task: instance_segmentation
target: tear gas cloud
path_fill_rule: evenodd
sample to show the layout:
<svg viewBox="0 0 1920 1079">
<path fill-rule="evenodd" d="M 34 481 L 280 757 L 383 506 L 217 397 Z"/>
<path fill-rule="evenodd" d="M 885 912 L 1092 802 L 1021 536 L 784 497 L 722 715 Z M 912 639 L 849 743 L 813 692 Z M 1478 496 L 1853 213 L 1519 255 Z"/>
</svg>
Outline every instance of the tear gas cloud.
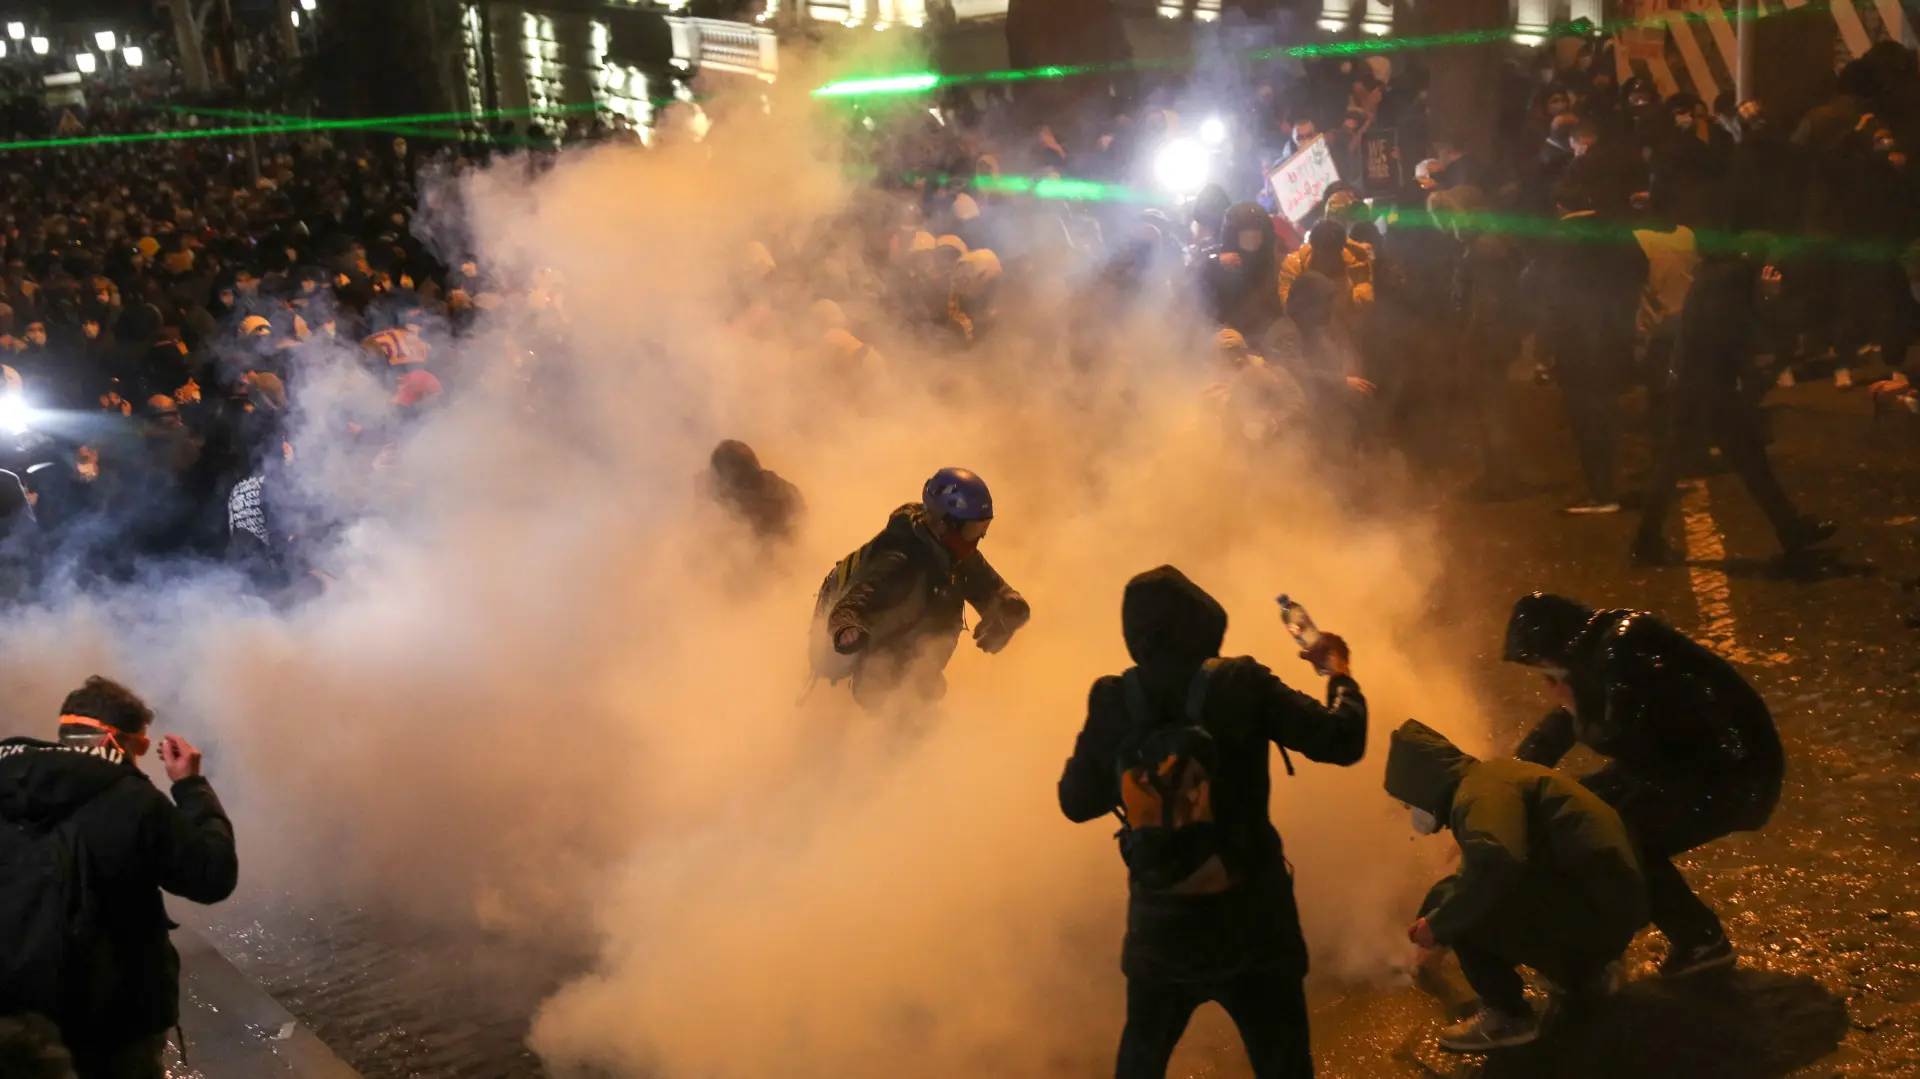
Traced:
<svg viewBox="0 0 1920 1079">
<path fill-rule="evenodd" d="M 1260 655 L 1293 684 L 1318 689 L 1273 615 L 1272 595 L 1287 589 L 1348 640 L 1375 716 L 1369 758 L 1348 771 L 1302 762 L 1298 778 L 1275 777 L 1275 806 L 1320 977 L 1376 979 L 1405 957 L 1401 933 L 1436 865 L 1379 788 L 1387 731 L 1413 714 L 1478 746 L 1483 726 L 1460 673 L 1437 658 L 1420 625 L 1440 557 L 1426 521 L 1347 513 L 1299 458 L 1247 464 L 1223 449 L 1199 398 L 1208 335 L 1199 323 L 1142 311 L 1092 373 L 1073 373 L 1053 346 L 1066 315 L 1009 297 L 1006 333 L 961 356 L 916 350 L 905 333 L 877 333 L 885 367 L 857 380 L 817 340 L 791 280 L 752 281 L 742 254 L 749 241 L 787 232 L 814 236 L 824 265 L 853 263 L 827 223 L 854 198 L 829 132 L 720 100 L 705 143 L 576 153 L 535 179 L 512 161 L 466 179 L 467 221 L 423 224 L 467 235 L 485 263 L 512 281 L 550 274 L 558 307 L 506 306 L 459 346 L 459 393 L 408 433 L 377 488 L 324 438 L 376 392 L 344 364 L 314 381 L 297 441 L 305 493 L 330 513 L 355 515 L 330 556 L 336 586 L 307 605 L 277 613 L 217 576 L 64 598 L 8 616 L 0 632 L 12 732 L 47 733 L 60 695 L 95 670 L 123 678 L 157 705 L 162 727 L 203 741 L 241 837 L 244 891 L 332 898 L 544 941 L 585 926 L 597 960 L 541 1009 L 531 1040 L 558 1074 L 863 1077 L 1096 1073 L 1107 1067 L 1120 1021 L 1124 871 L 1106 826 L 1071 826 L 1056 811 L 1053 785 L 1084 714 L 1089 681 L 1128 665 L 1117 622 L 1122 585 L 1135 572 L 1171 561 L 1218 596 L 1233 616 L 1226 653 Z M 945 702 L 910 731 L 855 710 L 842 689 L 820 686 L 800 705 L 808 615 L 822 575 L 945 464 L 975 468 L 993 485 L 1000 517 L 984 551 L 1034 606 L 1034 620 L 999 657 L 961 643 Z M 699 500 L 693 481 L 714 441 L 741 437 L 806 493 L 810 518 L 792 551 L 753 549 Z M 537 341 L 547 386 L 530 398 L 513 361 Z M 777 314 L 771 325 L 744 316 L 750 299 Z"/>
</svg>

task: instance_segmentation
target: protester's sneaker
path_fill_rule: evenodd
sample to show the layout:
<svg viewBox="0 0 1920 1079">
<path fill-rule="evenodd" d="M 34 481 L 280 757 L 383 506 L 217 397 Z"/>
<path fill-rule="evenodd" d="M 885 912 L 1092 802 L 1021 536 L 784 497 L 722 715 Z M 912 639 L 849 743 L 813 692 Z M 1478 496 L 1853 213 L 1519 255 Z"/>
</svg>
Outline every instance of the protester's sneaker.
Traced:
<svg viewBox="0 0 1920 1079">
<path fill-rule="evenodd" d="M 1606 500 L 1588 499 L 1571 504 L 1563 508 L 1562 512 L 1569 515 L 1579 516 L 1616 514 L 1622 509 L 1621 504 L 1616 500 Z"/>
<path fill-rule="evenodd" d="M 1723 934 L 1706 943 L 1685 948 L 1673 948 L 1660 966 L 1659 975 L 1663 978 L 1679 978 L 1715 970 L 1732 968 L 1738 959 L 1730 943 Z"/>
<path fill-rule="evenodd" d="M 1539 1036 L 1539 1018 L 1529 1009 L 1523 1014 L 1511 1015 L 1492 1007 L 1485 1007 L 1471 1019 L 1442 1029 L 1438 1038 L 1440 1046 L 1453 1052 L 1476 1053 L 1528 1044 Z"/>
<path fill-rule="evenodd" d="M 1836 389 L 1843 390 L 1852 389 L 1853 381 L 1850 368 L 1842 366 L 1835 369 L 1833 375 L 1833 382 Z"/>
</svg>

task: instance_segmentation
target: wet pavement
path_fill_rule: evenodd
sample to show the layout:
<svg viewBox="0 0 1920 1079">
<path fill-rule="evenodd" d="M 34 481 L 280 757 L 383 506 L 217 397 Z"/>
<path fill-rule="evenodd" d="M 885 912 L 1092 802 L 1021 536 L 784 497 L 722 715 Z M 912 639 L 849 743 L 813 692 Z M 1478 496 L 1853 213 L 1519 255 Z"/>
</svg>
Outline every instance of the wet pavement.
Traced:
<svg viewBox="0 0 1920 1079">
<path fill-rule="evenodd" d="M 1509 744 L 1544 710 L 1535 678 L 1497 662 L 1506 602 L 1536 588 L 1567 593 L 1595 605 L 1649 608 L 1738 661 L 1772 706 L 1789 757 L 1783 800 L 1768 830 L 1713 843 L 1680 864 L 1702 895 L 1720 911 L 1743 960 L 1733 975 L 1662 984 L 1651 976 L 1663 946 L 1650 932 L 1630 952 L 1628 988 L 1593 1014 L 1568 1020 L 1533 1046 L 1478 1059 L 1448 1054 L 1431 1045 L 1443 1005 L 1420 991 L 1347 993 L 1320 985 L 1315 1034 L 1322 1075 L 1342 1079 L 1436 1076 L 1774 1079 L 1778 1077 L 1920 1077 L 1920 821 L 1913 809 L 1920 772 L 1920 631 L 1906 624 L 1920 602 L 1902 583 L 1920 576 L 1920 417 L 1900 413 L 1875 422 L 1865 387 L 1844 394 L 1823 383 L 1775 391 L 1769 399 L 1777 471 L 1804 511 L 1839 519 L 1845 528 L 1828 552 L 1787 561 L 1779 556 L 1770 530 L 1733 475 L 1709 475 L 1688 502 L 1687 546 L 1721 555 L 1673 568 L 1633 569 L 1625 559 L 1638 514 L 1570 519 L 1553 512 L 1576 492 L 1554 390 L 1517 387 L 1537 428 L 1528 432 L 1549 491 L 1521 502 L 1443 508 L 1460 573 L 1444 583 L 1433 610 L 1457 639 L 1482 643 L 1475 670 Z M 1628 479 L 1645 474 L 1645 446 L 1628 452 Z M 1220 1076 L 1246 1074 L 1228 1050 Z"/>
<path fill-rule="evenodd" d="M 1913 808 L 1920 767 L 1920 632 L 1904 624 L 1920 603 L 1901 583 L 1920 576 L 1920 417 L 1902 414 L 1875 423 L 1865 388 L 1845 394 L 1824 383 L 1775 392 L 1770 399 L 1778 471 L 1804 509 L 1844 523 L 1831 551 L 1791 562 L 1780 559 L 1767 525 L 1731 475 L 1710 475 L 1684 500 L 1686 545 L 1703 558 L 1688 567 L 1633 569 L 1625 559 L 1637 514 L 1569 519 L 1554 511 L 1572 496 L 1574 470 L 1554 388 L 1516 384 L 1541 494 L 1516 502 L 1471 505 L 1441 497 L 1458 478 L 1432 484 L 1458 571 L 1440 583 L 1431 616 L 1449 640 L 1474 644 L 1476 676 L 1509 745 L 1544 710 L 1535 678 L 1497 661 L 1507 604 L 1535 588 L 1563 592 L 1595 605 L 1649 608 L 1737 660 L 1773 707 L 1790 760 L 1782 803 L 1769 829 L 1712 844 L 1681 864 L 1699 891 L 1721 911 L 1743 960 L 1737 973 L 1668 985 L 1650 978 L 1661 947 L 1645 933 L 1630 955 L 1632 983 L 1593 1014 L 1566 1019 L 1536 1045 L 1482 1059 L 1448 1055 L 1431 1045 L 1444 1009 L 1424 992 L 1314 984 L 1316 1048 L 1322 1075 L 1334 1079 L 1582 1077 L 1617 1079 L 1920 1077 L 1920 825 Z M 390 927 L 360 925 L 351 917 L 266 930 L 253 923 L 227 924 L 223 950 L 253 953 L 242 966 L 369 1079 L 409 1076 L 538 1077 L 540 1066 L 519 1042 L 534 1005 L 565 971 L 530 980 L 517 997 L 450 991 L 446 971 L 488 962 L 485 951 L 423 933 L 396 944 Z M 1225 1015 L 1205 1008 L 1177 1057 L 1174 1075 L 1238 1078 L 1248 1073 Z M 1628 480 L 1646 472 L 1646 445 L 1630 441 L 1624 458 Z"/>
</svg>

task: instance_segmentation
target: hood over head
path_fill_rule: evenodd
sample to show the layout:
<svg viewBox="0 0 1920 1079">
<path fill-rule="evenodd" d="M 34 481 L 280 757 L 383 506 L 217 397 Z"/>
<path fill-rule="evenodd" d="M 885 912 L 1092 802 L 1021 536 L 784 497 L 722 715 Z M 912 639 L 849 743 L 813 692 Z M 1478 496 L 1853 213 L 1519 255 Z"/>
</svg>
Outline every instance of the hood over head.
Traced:
<svg viewBox="0 0 1920 1079">
<path fill-rule="evenodd" d="M 1595 615 L 1594 609 L 1567 598 L 1549 593 L 1536 592 L 1520 598 L 1514 606 L 1507 628 L 1504 657 L 1506 661 L 1528 665 L 1543 664 L 1566 668 L 1574 645 Z"/>
<path fill-rule="evenodd" d="M 1392 734 L 1385 772 L 1384 788 L 1391 797 L 1433 815 L 1444 825 L 1450 816 L 1455 793 L 1462 779 L 1477 760 L 1452 744 L 1445 736 L 1415 720 L 1408 720 Z"/>
<path fill-rule="evenodd" d="M 1272 219 L 1264 208 L 1253 202 L 1242 202 L 1229 208 L 1223 218 L 1220 235 L 1223 244 L 1227 250 L 1237 250 L 1237 239 L 1240 231 L 1251 230 L 1259 232 L 1262 238 L 1260 249 L 1262 253 L 1271 253 L 1275 245 L 1275 238 Z"/>
<path fill-rule="evenodd" d="M 62 745 L 29 738 L 12 738 L 0 743 L 0 820 L 22 824 L 49 825 L 60 820 L 120 780 L 139 773 L 120 750 L 110 745 Z"/>
<path fill-rule="evenodd" d="M 1122 630 L 1130 656 L 1138 665 L 1199 663 L 1218 656 L 1229 620 L 1223 607 L 1210 595 L 1170 564 L 1137 575 L 1128 582 L 1123 595 Z"/>
</svg>

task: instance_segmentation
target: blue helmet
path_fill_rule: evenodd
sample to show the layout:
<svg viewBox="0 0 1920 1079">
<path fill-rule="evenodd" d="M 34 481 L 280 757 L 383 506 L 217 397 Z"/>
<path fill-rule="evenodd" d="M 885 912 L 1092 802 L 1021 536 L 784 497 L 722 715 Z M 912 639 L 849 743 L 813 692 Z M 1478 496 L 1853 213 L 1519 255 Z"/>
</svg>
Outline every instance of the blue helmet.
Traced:
<svg viewBox="0 0 1920 1079">
<path fill-rule="evenodd" d="M 963 521 L 985 521 L 994 518 L 991 494 L 985 482 L 973 472 L 959 468 L 944 468 L 929 479 L 923 488 L 922 501 L 927 512 L 933 515 Z"/>
</svg>

